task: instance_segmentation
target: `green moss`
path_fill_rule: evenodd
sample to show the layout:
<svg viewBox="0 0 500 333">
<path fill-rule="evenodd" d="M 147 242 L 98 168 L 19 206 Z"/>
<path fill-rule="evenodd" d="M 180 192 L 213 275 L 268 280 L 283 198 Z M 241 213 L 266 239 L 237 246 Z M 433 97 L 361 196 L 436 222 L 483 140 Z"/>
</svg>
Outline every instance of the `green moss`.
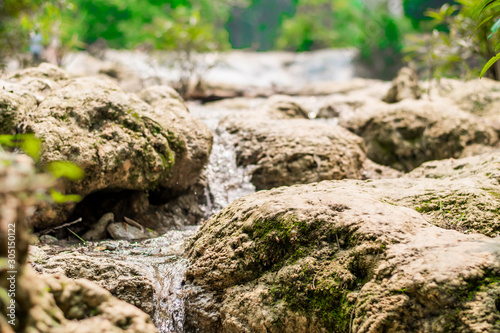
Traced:
<svg viewBox="0 0 500 333">
<path fill-rule="evenodd" d="M 348 332 L 354 304 L 348 301 L 349 295 L 370 280 L 376 256 L 371 256 L 372 252 L 378 254 L 384 251 L 384 245 L 360 239 L 355 228 L 333 229 L 331 222 L 322 220 L 306 221 L 282 214 L 270 219 L 261 219 L 254 222 L 251 229 L 248 225 L 242 228 L 254 239 L 257 251 L 254 271 L 260 271 L 259 276 L 264 273 L 276 274 L 270 285 L 272 308 L 282 301 L 291 310 L 299 313 L 326 328 L 328 332 Z M 273 324 L 279 326 L 284 319 L 278 317 Z M 362 252 L 358 252 L 356 248 L 360 243 L 364 244 Z"/>
</svg>

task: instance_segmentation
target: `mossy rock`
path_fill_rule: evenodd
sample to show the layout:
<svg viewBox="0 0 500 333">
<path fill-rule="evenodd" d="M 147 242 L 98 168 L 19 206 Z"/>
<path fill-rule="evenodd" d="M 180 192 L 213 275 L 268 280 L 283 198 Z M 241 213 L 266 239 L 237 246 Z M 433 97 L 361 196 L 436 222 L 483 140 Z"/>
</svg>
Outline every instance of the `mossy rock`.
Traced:
<svg viewBox="0 0 500 333">
<path fill-rule="evenodd" d="M 192 330 L 201 327 L 207 332 L 372 332 L 387 331 L 416 332 L 431 326 L 433 332 L 474 331 L 478 325 L 494 331 L 499 329 L 500 315 L 495 305 L 499 296 L 496 282 L 491 280 L 500 270 L 500 241 L 476 234 L 467 235 L 433 226 L 426 217 L 406 205 L 388 201 L 375 190 L 377 181 L 364 182 L 351 180 L 292 186 L 259 192 L 236 201 L 202 226 L 189 247 L 190 266 L 187 271 L 188 306 L 187 320 Z"/>
</svg>

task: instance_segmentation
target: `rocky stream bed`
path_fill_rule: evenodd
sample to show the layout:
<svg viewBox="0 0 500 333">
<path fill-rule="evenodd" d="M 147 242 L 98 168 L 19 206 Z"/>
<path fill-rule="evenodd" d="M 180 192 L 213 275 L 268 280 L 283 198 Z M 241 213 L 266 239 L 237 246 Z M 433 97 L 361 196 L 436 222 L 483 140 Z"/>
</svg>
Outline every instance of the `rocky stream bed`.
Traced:
<svg viewBox="0 0 500 333">
<path fill-rule="evenodd" d="M 207 82 L 207 95 L 220 100 L 208 103 L 185 102 L 157 69 L 155 79 L 139 75 L 147 67 L 122 65 L 124 57 L 111 51 L 105 60 L 81 54 L 64 70 L 48 64 L 9 73 L 0 78 L 0 135 L 32 134 L 41 139 L 40 158 L 35 162 L 16 148 L 0 152 L 0 298 L 0 331 L 5 333 L 188 332 L 500 332 L 500 84 L 491 80 L 421 82 L 411 68 L 404 68 L 393 82 L 348 78 L 353 73 L 347 68 L 332 81 L 304 61 L 279 55 L 280 81 L 244 88 L 242 81 L 221 84 L 213 74 Z M 11 300 L 3 296 L 8 289 L 9 228 L 15 223 L 16 318 L 13 326 L 5 309 Z M 51 161 L 72 161 L 85 171 L 84 180 L 56 180 L 41 172 Z M 42 195 L 50 188 L 84 198 L 79 202 L 54 203 Z M 287 86 L 287 75 L 307 72 L 311 75 Z M 322 52 L 312 56 L 316 64 L 329 63 Z M 263 66 L 256 75 L 264 75 L 269 60 L 254 59 Z M 235 53 L 233 61 L 238 64 L 243 55 Z"/>
</svg>

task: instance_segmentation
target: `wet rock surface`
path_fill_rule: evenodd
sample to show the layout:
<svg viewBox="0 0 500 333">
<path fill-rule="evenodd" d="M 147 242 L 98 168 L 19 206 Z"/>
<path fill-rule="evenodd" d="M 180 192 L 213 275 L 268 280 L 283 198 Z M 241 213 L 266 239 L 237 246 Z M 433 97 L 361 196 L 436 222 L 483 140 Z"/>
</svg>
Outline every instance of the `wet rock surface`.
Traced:
<svg viewBox="0 0 500 333">
<path fill-rule="evenodd" d="M 55 244 L 34 246 L 30 247 L 29 262 L 38 273 L 62 276 L 73 279 L 86 279 L 96 283 L 117 298 L 139 308 L 150 316 L 154 321 L 157 327 L 163 329 L 167 327 L 180 327 L 184 324 L 183 307 L 183 295 L 180 290 L 184 282 L 184 271 L 186 264 L 184 257 L 184 241 L 195 233 L 196 228 L 191 228 L 183 231 L 171 231 L 159 237 L 146 240 L 132 242 L 127 240 L 115 241 L 91 242 L 84 244 L 67 244 L 61 241 Z M 171 316 L 173 312 L 177 313 L 175 319 Z"/>
</svg>

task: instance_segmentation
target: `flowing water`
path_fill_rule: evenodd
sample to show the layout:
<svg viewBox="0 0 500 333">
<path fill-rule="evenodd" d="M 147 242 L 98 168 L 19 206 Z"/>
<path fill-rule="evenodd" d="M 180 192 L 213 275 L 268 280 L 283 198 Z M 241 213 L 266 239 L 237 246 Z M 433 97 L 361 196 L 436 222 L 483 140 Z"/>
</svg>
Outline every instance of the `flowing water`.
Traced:
<svg viewBox="0 0 500 333">
<path fill-rule="evenodd" d="M 208 108 L 193 103 L 189 107 L 191 113 L 200 118 L 212 131 L 214 135 L 214 141 L 210 158 L 206 168 L 207 184 L 207 205 L 206 210 L 209 215 L 213 215 L 238 198 L 255 192 L 255 188 L 250 182 L 249 168 L 238 167 L 236 163 L 235 152 L 228 133 L 217 127 L 220 119 L 236 110 L 227 110 Z M 166 256 L 164 262 L 154 265 L 155 275 L 155 311 L 154 322 L 160 333 L 184 333 L 184 299 L 185 295 L 183 288 L 188 261 L 181 255 Z M 177 242 L 181 245 L 185 238 L 180 237 Z"/>
</svg>

